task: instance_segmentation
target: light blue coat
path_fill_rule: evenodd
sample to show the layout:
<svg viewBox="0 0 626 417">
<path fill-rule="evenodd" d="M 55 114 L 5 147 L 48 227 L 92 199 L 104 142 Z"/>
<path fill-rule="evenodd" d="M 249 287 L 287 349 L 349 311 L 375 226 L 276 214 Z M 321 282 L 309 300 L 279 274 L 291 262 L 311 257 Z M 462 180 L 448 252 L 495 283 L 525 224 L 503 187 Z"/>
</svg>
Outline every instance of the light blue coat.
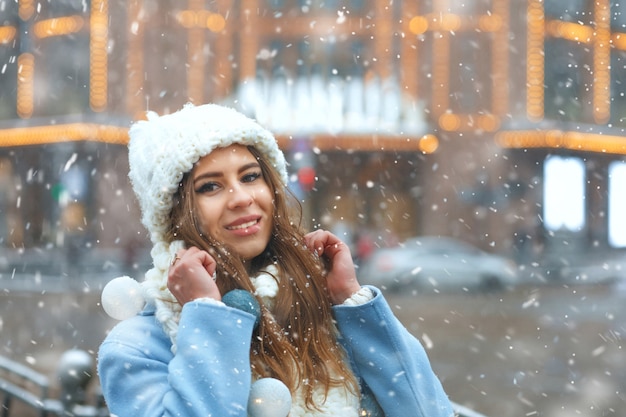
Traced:
<svg viewBox="0 0 626 417">
<path fill-rule="evenodd" d="M 178 328 L 176 356 L 171 351 L 171 342 L 154 316 L 154 308 L 147 307 L 141 314 L 116 325 L 101 345 L 98 357 L 98 371 L 104 396 L 112 416 L 155 417 L 167 416 L 206 417 L 247 416 L 246 407 L 251 384 L 251 374 L 249 358 L 251 338 L 255 317 L 240 310 L 207 302 L 193 301 L 183 307 Z M 452 417 L 454 413 L 450 402 L 433 370 L 422 346 L 399 322 L 382 295 L 377 289 L 370 287 L 375 293 L 374 299 L 364 304 L 355 306 L 339 305 L 333 307 L 338 329 L 355 375 L 369 386 L 386 417 Z"/>
</svg>

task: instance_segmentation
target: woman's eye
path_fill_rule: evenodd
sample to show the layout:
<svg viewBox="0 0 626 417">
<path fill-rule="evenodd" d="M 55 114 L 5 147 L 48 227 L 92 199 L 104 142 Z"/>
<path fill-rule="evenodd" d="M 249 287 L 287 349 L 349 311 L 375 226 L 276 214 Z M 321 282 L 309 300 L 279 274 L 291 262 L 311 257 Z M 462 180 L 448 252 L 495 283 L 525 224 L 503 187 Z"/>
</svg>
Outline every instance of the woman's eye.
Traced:
<svg viewBox="0 0 626 417">
<path fill-rule="evenodd" d="M 253 173 L 245 174 L 242 179 L 242 182 L 246 183 L 247 182 L 252 182 L 261 177 L 261 173 L 259 172 L 255 172 Z"/>
<path fill-rule="evenodd" d="M 196 188 L 196 193 L 209 193 L 215 191 L 218 187 L 219 186 L 215 183 L 210 182 L 202 184 L 200 186 Z"/>
</svg>

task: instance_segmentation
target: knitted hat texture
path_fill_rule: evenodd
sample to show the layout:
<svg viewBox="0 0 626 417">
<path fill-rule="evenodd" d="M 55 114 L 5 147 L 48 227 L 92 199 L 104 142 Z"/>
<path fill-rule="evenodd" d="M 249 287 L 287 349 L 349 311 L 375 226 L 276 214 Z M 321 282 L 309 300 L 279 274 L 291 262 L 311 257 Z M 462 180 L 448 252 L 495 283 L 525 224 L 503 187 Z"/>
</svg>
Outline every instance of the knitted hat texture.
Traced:
<svg viewBox="0 0 626 417">
<path fill-rule="evenodd" d="M 272 134 L 253 120 L 233 109 L 214 104 L 199 105 L 187 104 L 181 110 L 168 115 L 160 116 L 153 112 L 149 112 L 146 121 L 139 121 L 130 128 L 129 157 L 130 170 L 129 177 L 141 209 L 143 225 L 148 229 L 153 244 L 163 242 L 169 225 L 169 217 L 173 203 L 173 197 L 185 173 L 189 172 L 200 158 L 209 154 L 216 148 L 225 147 L 235 144 L 252 145 L 267 158 L 280 175 L 285 185 L 288 181 L 285 158 Z"/>
</svg>

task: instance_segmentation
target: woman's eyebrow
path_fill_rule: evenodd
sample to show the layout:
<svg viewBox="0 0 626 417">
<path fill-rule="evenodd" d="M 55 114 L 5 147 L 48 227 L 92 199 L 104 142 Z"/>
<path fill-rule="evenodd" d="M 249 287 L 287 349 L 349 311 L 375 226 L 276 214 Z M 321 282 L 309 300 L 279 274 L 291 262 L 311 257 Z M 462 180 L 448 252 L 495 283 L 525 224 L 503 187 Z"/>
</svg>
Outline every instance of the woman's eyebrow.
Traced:
<svg viewBox="0 0 626 417">
<path fill-rule="evenodd" d="M 246 164 L 239 168 L 238 173 L 241 173 L 249 169 L 254 168 L 259 168 L 260 166 L 258 162 L 251 162 L 247 164 Z"/>
<path fill-rule="evenodd" d="M 209 178 L 221 177 L 223 174 L 219 172 L 206 172 L 204 173 L 203 173 L 194 178 L 193 182 L 194 184 L 199 181 L 202 180 Z"/>
<path fill-rule="evenodd" d="M 194 185 L 197 181 L 202 180 L 208 178 L 212 178 L 224 176 L 222 172 L 213 172 L 209 171 L 201 174 L 194 178 L 193 183 L 194 181 Z M 259 168 L 260 166 L 258 162 L 251 162 L 249 163 L 244 165 L 239 168 L 237 172 L 240 174 L 245 171 L 249 169 L 255 168 Z"/>
</svg>

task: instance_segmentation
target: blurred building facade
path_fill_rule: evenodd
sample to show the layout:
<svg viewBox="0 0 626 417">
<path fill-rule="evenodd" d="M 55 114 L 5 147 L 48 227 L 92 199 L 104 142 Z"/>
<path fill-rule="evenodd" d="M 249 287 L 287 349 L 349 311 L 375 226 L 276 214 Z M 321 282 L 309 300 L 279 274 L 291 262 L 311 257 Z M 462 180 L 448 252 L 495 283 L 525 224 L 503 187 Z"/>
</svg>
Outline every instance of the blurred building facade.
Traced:
<svg viewBox="0 0 626 417">
<path fill-rule="evenodd" d="M 405 1 L 363 0 L 225 0 L 203 1 L 110 0 L 37 2 L 21 0 L 0 2 L 0 243 L 7 248 L 77 246 L 127 248 L 147 241 L 127 179 L 126 128 L 148 110 L 170 113 L 187 102 L 228 104 L 255 118 L 275 133 L 290 162 L 293 189 L 304 202 L 308 226 L 335 229 L 351 241 L 367 230 L 381 246 L 410 236 L 432 234 L 454 236 L 492 251 L 532 257 L 544 250 L 572 252 L 621 250 L 608 233 L 616 213 L 610 211 L 611 167 L 623 166 L 626 152 L 626 4 L 608 0 L 478 0 L 459 3 L 451 0 Z M 545 163 L 551 157 L 579 161 L 584 184 L 581 222 L 546 225 Z"/>
</svg>

